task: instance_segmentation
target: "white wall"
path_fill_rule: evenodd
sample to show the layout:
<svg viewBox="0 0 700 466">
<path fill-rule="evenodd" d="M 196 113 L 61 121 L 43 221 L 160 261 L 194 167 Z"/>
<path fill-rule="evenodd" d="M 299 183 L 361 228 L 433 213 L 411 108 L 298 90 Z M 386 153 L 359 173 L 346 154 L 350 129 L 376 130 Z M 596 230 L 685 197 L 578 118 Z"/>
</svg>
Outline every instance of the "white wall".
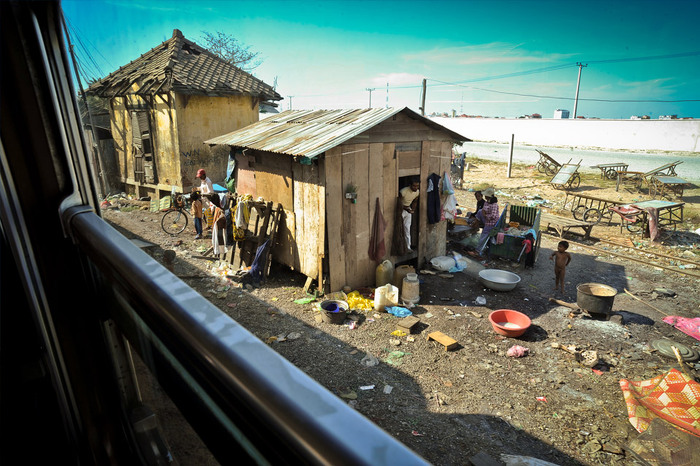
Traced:
<svg viewBox="0 0 700 466">
<path fill-rule="evenodd" d="M 547 146 L 560 146 L 571 147 L 684 152 L 700 152 L 700 120 L 622 120 L 524 119 L 458 118 L 430 117 L 436 122 L 458 133 L 475 141 L 510 143 L 512 133 L 517 143 Z"/>
</svg>

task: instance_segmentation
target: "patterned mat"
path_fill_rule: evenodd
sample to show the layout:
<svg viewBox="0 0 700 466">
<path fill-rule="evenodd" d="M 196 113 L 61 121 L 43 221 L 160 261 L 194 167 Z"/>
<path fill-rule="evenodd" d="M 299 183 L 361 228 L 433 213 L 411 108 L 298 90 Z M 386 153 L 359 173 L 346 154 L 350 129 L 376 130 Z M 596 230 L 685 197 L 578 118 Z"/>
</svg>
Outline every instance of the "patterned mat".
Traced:
<svg viewBox="0 0 700 466">
<path fill-rule="evenodd" d="M 629 381 L 625 379 L 620 380 L 620 384 L 628 411 L 630 421 L 637 431 L 644 432 L 655 418 L 661 418 L 688 433 L 700 437 L 700 385 L 689 377 L 674 368 L 667 372 L 652 379 L 644 381 Z"/>
</svg>

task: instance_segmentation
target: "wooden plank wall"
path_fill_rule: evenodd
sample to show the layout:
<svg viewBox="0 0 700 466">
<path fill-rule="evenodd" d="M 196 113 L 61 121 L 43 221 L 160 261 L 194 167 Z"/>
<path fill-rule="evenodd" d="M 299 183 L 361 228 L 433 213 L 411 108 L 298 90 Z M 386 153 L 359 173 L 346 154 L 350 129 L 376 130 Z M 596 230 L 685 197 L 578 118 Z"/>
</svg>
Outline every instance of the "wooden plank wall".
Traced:
<svg viewBox="0 0 700 466">
<path fill-rule="evenodd" d="M 371 231 L 375 213 L 377 198 L 386 224 L 385 235 L 386 254 L 385 258 L 389 258 L 398 182 L 396 161 L 394 155 L 394 144 L 373 143 L 375 144 L 354 144 L 342 145 L 327 152 L 325 159 L 326 191 L 326 206 L 328 241 L 329 286 L 332 291 L 336 291 L 347 285 L 353 288 L 374 286 L 376 263 L 369 258 L 369 250 Z M 358 193 L 356 203 L 344 198 L 348 184 L 356 185 Z"/>
<path fill-rule="evenodd" d="M 427 179 L 430 174 L 435 173 L 441 177 L 450 169 L 452 143 L 448 141 L 424 141 L 421 153 L 421 186 L 420 207 L 421 211 L 419 224 L 420 228 L 418 256 L 419 261 L 418 266 L 422 267 L 427 261 L 436 256 L 444 255 L 446 251 L 446 235 L 447 221 L 442 221 L 433 225 L 427 223 Z M 441 195 L 441 205 L 446 196 Z"/>
<path fill-rule="evenodd" d="M 305 275 L 311 278 L 318 278 L 319 262 L 319 251 L 324 251 L 324 244 L 325 218 L 324 213 L 321 209 L 325 202 L 321 198 L 326 196 L 320 186 L 319 167 L 316 163 L 309 165 L 303 165 L 299 163 L 292 163 L 293 181 L 293 210 L 296 216 L 294 225 L 296 254 L 298 261 L 295 268 Z M 291 229 L 289 222 L 287 226 Z"/>
</svg>

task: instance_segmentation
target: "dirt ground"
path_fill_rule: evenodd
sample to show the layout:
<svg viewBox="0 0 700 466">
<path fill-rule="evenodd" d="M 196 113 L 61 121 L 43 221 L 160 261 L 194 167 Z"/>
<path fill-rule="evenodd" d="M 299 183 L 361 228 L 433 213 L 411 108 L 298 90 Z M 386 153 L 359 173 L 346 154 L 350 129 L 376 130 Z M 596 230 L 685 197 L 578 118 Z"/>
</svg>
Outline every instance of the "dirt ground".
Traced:
<svg viewBox="0 0 700 466">
<path fill-rule="evenodd" d="M 209 248 L 211 240 L 194 240 L 193 229 L 171 238 L 160 230 L 160 214 L 138 209 L 139 202 L 113 199 L 102 215 L 129 238 L 138 238 L 155 244 L 144 249 L 161 262 L 168 251 L 176 251 L 173 272 L 310 376 L 434 465 L 469 465 L 469 458 L 481 452 L 499 460 L 501 454 L 530 456 L 558 464 L 639 464 L 625 446 L 639 435 L 629 422 L 619 380 L 648 380 L 679 364 L 655 350 L 650 343 L 664 337 L 700 351 L 700 343 L 661 320 L 666 315 L 700 317 L 700 303 L 696 290 L 700 273 L 688 259 L 700 263 L 700 250 L 694 230 L 699 226 L 697 212 L 700 190 L 694 187 L 685 194 L 687 222 L 674 231 L 664 231 L 658 244 L 620 229 L 619 224 L 594 226 L 591 241 L 570 235 L 572 261 L 568 268 L 565 294 L 553 294 L 553 265 L 549 258 L 559 239 L 545 234 L 535 269 L 524 270 L 513 263 L 497 259 L 488 267 L 515 271 L 523 279 L 512 292 L 497 292 L 484 288 L 477 279 L 483 264 L 470 260 L 467 269 L 448 278 L 421 272 L 420 302 L 410 310 L 421 320 L 413 334 L 400 337 L 393 335 L 399 319 L 387 313 L 355 312 L 353 325 L 318 322 L 315 304 L 294 304 L 294 300 L 307 297 L 303 290 L 305 277 L 274 263 L 269 279 L 259 288 L 241 287 L 225 277 L 232 272 L 219 262 L 192 258 Z M 510 179 L 503 164 L 471 159 L 462 188 L 456 191 L 459 207 L 469 211 L 475 203 L 471 189 L 495 186 L 500 204 L 541 200 L 549 212 L 571 215 L 562 209 L 565 193 L 549 187 L 548 177 L 527 166 L 515 166 Z M 615 298 L 611 320 L 593 319 L 547 300 L 552 297 L 575 304 L 577 283 L 600 282 L 614 287 L 620 292 Z M 533 326 L 520 338 L 507 338 L 495 334 L 487 317 L 495 309 L 514 309 L 529 315 Z M 641 193 L 614 190 L 614 184 L 592 172 L 583 174 L 581 186 L 575 191 L 613 200 L 633 201 L 649 198 Z M 580 350 L 596 350 L 600 361 L 593 369 L 553 344 L 574 345 Z M 195 445 L 170 445 L 181 464 L 203 464 Z M 449 351 L 425 337 L 437 330 L 458 341 L 458 347 Z M 529 348 L 527 357 L 509 358 L 506 351 L 515 344 Z M 685 365 L 697 380 L 700 373 L 700 362 Z M 669 256 L 649 265 L 653 253 Z M 467 253 L 452 242 L 447 249 Z M 371 354 L 379 364 L 366 365 Z M 486 304 L 476 304 L 476 297 L 484 297 Z"/>
</svg>

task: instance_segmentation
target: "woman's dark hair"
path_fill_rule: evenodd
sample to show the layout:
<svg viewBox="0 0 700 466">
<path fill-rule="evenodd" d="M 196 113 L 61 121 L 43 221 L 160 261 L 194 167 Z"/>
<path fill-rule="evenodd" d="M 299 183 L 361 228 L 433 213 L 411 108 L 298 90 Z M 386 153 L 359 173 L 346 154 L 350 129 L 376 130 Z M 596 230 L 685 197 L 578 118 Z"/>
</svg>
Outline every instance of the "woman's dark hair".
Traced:
<svg viewBox="0 0 700 466">
<path fill-rule="evenodd" d="M 221 208 L 220 203 L 220 199 L 218 194 L 210 194 L 206 197 L 208 197 L 209 201 L 217 207 Z"/>
<path fill-rule="evenodd" d="M 490 204 L 494 204 L 498 202 L 498 198 L 497 200 L 496 196 L 493 196 L 489 198 L 488 201 Z"/>
</svg>

